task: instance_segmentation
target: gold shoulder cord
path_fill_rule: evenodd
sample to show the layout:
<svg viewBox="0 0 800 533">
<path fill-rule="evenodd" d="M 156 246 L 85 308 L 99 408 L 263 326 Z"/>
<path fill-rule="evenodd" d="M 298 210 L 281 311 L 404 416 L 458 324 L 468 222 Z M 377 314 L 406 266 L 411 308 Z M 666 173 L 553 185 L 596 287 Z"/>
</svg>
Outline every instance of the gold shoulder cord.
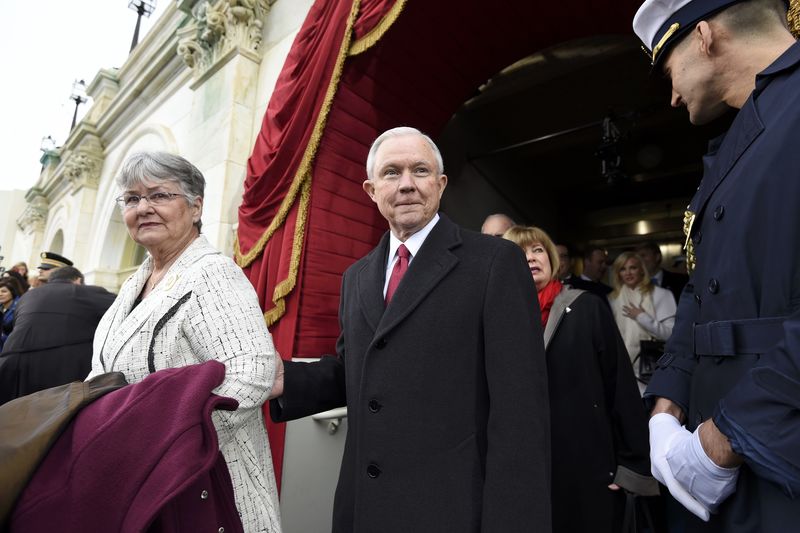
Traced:
<svg viewBox="0 0 800 533">
<path fill-rule="evenodd" d="M 800 0 L 791 0 L 789 9 L 787 15 L 787 19 L 790 30 L 795 37 L 796 38 L 800 38 Z"/>
<path fill-rule="evenodd" d="M 684 245 L 684 249 L 686 257 L 687 271 L 690 275 L 694 271 L 696 262 L 693 243 L 691 239 L 691 233 L 693 224 L 695 220 L 695 213 L 689 210 L 689 205 L 684 213 L 683 226 L 683 231 L 686 236 L 686 240 Z"/>
</svg>

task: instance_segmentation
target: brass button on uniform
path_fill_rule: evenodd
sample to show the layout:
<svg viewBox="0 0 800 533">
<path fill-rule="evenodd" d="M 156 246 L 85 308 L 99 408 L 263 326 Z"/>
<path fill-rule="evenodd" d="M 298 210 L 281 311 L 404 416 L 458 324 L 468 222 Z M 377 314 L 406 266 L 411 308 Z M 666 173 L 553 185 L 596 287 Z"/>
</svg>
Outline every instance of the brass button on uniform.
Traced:
<svg viewBox="0 0 800 533">
<path fill-rule="evenodd" d="M 708 289 L 709 293 L 713 294 L 717 294 L 719 290 L 719 281 L 713 278 L 709 280 Z"/>
</svg>

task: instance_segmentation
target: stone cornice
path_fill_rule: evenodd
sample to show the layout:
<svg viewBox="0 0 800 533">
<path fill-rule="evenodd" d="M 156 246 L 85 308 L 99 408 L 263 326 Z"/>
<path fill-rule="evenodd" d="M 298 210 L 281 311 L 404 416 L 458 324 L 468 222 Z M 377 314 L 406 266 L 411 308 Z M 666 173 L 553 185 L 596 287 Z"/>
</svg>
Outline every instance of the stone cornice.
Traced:
<svg viewBox="0 0 800 533">
<path fill-rule="evenodd" d="M 184 0 L 179 8 L 192 13 L 187 23 L 178 30 L 179 43 L 176 51 L 187 66 L 193 70 L 194 81 L 191 85 L 194 90 L 235 56 L 242 55 L 256 63 L 260 63 L 262 52 L 261 46 L 264 23 L 272 5 L 276 0 Z"/>
</svg>

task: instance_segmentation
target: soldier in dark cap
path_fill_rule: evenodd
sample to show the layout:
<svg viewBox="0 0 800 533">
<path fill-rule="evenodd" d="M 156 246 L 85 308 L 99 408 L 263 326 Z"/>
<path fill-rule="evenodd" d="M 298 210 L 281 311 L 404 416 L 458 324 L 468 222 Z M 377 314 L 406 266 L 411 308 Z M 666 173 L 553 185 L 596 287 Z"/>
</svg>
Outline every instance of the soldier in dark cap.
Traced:
<svg viewBox="0 0 800 533">
<path fill-rule="evenodd" d="M 73 262 L 61 255 L 54 252 L 41 252 L 40 256 L 41 258 L 41 263 L 38 267 L 39 274 L 38 278 L 40 283 L 47 283 L 49 276 L 51 270 L 58 268 L 69 266 L 73 266 Z"/>
<path fill-rule="evenodd" d="M 682 504 L 708 524 L 690 517 L 688 530 L 751 532 L 794 531 L 800 520 L 800 428 L 800 209 L 800 46 L 788 29 L 786 4 L 780 0 L 646 0 L 636 15 L 632 26 L 649 51 L 654 71 L 671 80 L 673 107 L 686 106 L 692 124 L 705 124 L 730 110 L 738 110 L 727 134 L 711 143 L 711 151 L 704 159 L 704 178 L 686 213 L 687 261 L 692 277 L 681 295 L 674 331 L 644 397 L 654 406 L 650 426 L 652 472 Z"/>
</svg>

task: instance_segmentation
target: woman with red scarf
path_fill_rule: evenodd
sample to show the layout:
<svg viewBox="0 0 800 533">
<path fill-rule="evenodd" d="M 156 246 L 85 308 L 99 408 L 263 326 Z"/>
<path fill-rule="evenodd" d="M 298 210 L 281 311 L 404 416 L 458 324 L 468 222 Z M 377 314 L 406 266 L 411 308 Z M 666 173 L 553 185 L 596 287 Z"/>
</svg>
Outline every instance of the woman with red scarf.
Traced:
<svg viewBox="0 0 800 533">
<path fill-rule="evenodd" d="M 563 285 L 557 278 L 559 259 L 554 243 L 541 228 L 514 226 L 503 236 L 520 246 L 525 252 L 538 294 L 547 358 L 551 415 L 552 485 L 553 532 L 621 532 L 626 502 L 625 491 L 647 496 L 658 494 L 658 485 L 650 475 L 647 417 L 638 390 L 628 355 L 608 306 L 596 295 Z"/>
</svg>

